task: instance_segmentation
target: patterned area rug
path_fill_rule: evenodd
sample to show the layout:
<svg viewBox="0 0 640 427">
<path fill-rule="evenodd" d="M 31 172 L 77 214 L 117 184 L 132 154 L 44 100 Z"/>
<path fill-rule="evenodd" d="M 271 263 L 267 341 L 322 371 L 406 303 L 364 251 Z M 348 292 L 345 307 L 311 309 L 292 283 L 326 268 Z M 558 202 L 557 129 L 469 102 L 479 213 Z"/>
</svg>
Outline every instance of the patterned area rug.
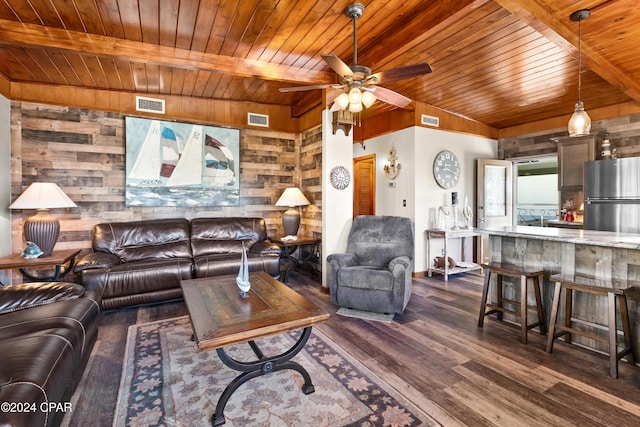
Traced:
<svg viewBox="0 0 640 427">
<path fill-rule="evenodd" d="M 304 349 L 293 358 L 307 369 L 315 386 L 315 392 L 305 396 L 301 390 L 303 379 L 297 372 L 289 370 L 279 371 L 249 381 L 236 390 L 225 408 L 226 426 L 347 426 L 437 426 L 437 422 L 421 411 L 318 331 L 314 330 Z M 223 390 L 239 374 L 222 364 L 215 351 L 201 351 L 191 339 L 192 329 L 188 316 L 174 319 L 130 326 L 118 402 L 113 426 L 210 426 L 217 401 Z M 256 341 L 265 355 L 275 355 L 289 348 L 299 336 L 299 330 Z M 253 354 L 248 343 L 227 348 L 227 353 L 238 360 L 249 360 Z"/>
</svg>

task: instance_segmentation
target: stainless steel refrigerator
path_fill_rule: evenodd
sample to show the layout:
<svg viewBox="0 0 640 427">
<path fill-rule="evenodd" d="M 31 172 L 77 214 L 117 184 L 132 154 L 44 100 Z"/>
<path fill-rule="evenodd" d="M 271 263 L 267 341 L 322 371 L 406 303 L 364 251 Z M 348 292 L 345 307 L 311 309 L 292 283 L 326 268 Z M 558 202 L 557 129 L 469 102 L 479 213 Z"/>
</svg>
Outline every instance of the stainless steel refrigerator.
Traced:
<svg viewBox="0 0 640 427">
<path fill-rule="evenodd" d="M 584 229 L 610 231 L 640 234 L 640 156 L 631 158 L 609 159 L 586 162 L 584 169 L 584 195 L 585 199 L 584 216 Z"/>
</svg>

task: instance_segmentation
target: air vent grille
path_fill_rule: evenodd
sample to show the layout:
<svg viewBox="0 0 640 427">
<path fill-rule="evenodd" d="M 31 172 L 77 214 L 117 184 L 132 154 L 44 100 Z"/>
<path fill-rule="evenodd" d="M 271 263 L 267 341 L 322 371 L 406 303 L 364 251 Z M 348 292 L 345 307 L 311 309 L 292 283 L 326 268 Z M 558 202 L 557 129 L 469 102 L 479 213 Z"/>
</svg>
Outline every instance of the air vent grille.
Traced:
<svg viewBox="0 0 640 427">
<path fill-rule="evenodd" d="M 269 117 L 268 115 L 253 113 L 248 113 L 248 124 L 250 125 L 262 127 L 269 127 Z"/>
<path fill-rule="evenodd" d="M 139 111 L 154 113 L 165 114 L 165 101 L 161 99 L 157 99 L 138 96 L 136 96 L 136 110 Z"/>
<path fill-rule="evenodd" d="M 422 114 L 421 117 L 421 124 L 429 126 L 438 127 L 439 127 L 439 119 L 438 117 Z"/>
</svg>

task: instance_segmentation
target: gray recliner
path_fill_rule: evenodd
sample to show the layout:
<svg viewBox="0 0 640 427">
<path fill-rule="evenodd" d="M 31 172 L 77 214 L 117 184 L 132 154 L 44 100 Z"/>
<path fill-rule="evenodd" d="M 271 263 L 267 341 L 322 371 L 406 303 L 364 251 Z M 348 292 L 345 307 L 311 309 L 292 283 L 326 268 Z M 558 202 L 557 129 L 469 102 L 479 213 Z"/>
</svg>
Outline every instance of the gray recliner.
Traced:
<svg viewBox="0 0 640 427">
<path fill-rule="evenodd" d="M 414 235 L 412 222 L 409 218 L 392 216 L 357 216 L 354 221 L 348 237 L 347 252 L 332 254 L 327 257 L 328 267 L 328 279 L 332 303 L 338 306 L 379 313 L 402 313 L 406 307 L 411 295 L 411 276 L 413 268 L 414 250 Z"/>
</svg>

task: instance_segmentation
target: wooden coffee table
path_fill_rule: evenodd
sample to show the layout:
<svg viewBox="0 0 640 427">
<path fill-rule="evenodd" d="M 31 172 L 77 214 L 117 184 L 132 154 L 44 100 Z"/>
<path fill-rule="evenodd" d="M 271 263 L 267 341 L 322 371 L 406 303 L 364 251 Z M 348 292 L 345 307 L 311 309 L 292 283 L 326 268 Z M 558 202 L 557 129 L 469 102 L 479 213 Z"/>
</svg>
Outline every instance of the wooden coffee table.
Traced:
<svg viewBox="0 0 640 427">
<path fill-rule="evenodd" d="M 300 373 L 304 379 L 303 393 L 308 394 L 315 392 L 309 373 L 298 363 L 291 360 L 305 345 L 311 333 L 312 326 L 328 319 L 330 315 L 304 297 L 270 276 L 265 272 L 250 273 L 251 288 L 248 298 L 241 299 L 234 275 L 180 281 L 198 347 L 203 350 L 216 350 L 222 362 L 231 368 L 242 372 L 224 390 L 218 402 L 212 420 L 214 427 L 225 423 L 224 411 L 226 404 L 233 393 L 244 383 L 252 379 L 278 370 L 291 369 Z M 291 348 L 276 356 L 265 357 L 258 347 L 254 340 L 276 334 L 284 333 L 303 328 L 301 336 Z M 224 347 L 246 342 L 249 344 L 256 356 L 256 360 L 251 362 L 236 361 L 225 353 Z"/>
</svg>

